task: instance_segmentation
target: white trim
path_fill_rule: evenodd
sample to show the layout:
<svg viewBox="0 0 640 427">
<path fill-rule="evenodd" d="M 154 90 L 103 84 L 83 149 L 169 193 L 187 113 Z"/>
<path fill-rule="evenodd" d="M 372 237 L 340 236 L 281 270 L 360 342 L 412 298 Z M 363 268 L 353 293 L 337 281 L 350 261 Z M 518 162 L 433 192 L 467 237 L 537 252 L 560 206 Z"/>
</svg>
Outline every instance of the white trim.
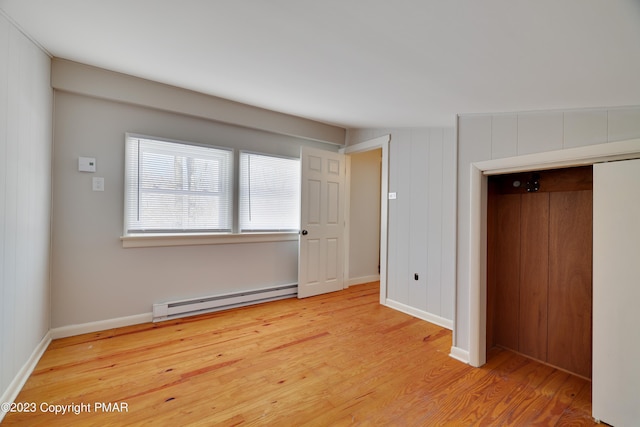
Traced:
<svg viewBox="0 0 640 427">
<path fill-rule="evenodd" d="M 391 136 L 389 135 L 386 142 L 382 144 L 381 186 L 381 207 L 380 222 L 381 226 L 380 237 L 380 285 L 380 302 L 386 301 L 387 295 L 387 273 L 388 251 L 388 202 L 389 180 L 389 147 Z"/>
<path fill-rule="evenodd" d="M 344 156 L 345 162 L 345 183 L 343 195 L 344 216 L 343 221 L 344 225 L 343 246 L 343 289 L 347 289 L 350 285 L 349 281 L 350 259 L 350 216 L 351 206 L 350 202 L 351 198 L 351 157 L 347 155 Z"/>
<path fill-rule="evenodd" d="M 640 158 L 640 139 L 628 140 L 555 151 L 540 153 L 473 163 L 470 164 L 470 198 L 469 285 L 469 363 L 473 366 L 482 366 L 486 361 L 486 247 L 487 175 L 504 173 L 585 165 L 610 161 Z"/>
<path fill-rule="evenodd" d="M 392 135 L 388 134 L 359 143 L 347 146 L 340 150 L 345 154 L 349 154 L 369 151 L 375 149 L 380 148 L 390 141 Z"/>
<path fill-rule="evenodd" d="M 101 331 L 111 329 L 139 324 L 152 322 L 152 312 L 117 318 L 105 320 L 65 326 L 51 329 L 50 331 L 51 339 L 56 339 Z"/>
<path fill-rule="evenodd" d="M 640 157 L 638 146 L 640 139 L 627 140 L 580 147 L 511 157 L 473 163 L 474 167 L 481 170 L 486 175 L 493 175 L 534 170 L 553 169 L 584 165 L 592 165 L 593 163 L 628 159 Z"/>
<path fill-rule="evenodd" d="M 51 333 L 47 332 L 43 338 L 33 351 L 30 356 L 11 382 L 0 398 L 0 403 L 13 403 L 37 365 L 37 364 L 51 342 Z M 6 413 L 6 412 L 0 409 L 0 421 L 1 423 Z"/>
<path fill-rule="evenodd" d="M 486 298 L 481 297 L 486 294 L 486 260 L 486 239 L 486 220 L 483 224 L 483 218 L 486 218 L 487 204 L 486 200 L 487 178 L 482 176 L 482 171 L 471 164 L 470 169 L 471 190 L 469 239 L 470 243 L 469 272 L 469 316 L 470 322 L 469 363 L 473 366 L 478 367 L 486 363 Z M 485 247 L 481 246 L 485 241 Z"/>
<path fill-rule="evenodd" d="M 389 177 L 389 146 L 391 139 L 391 135 L 387 134 L 367 141 L 348 146 L 339 151 L 345 154 L 350 154 L 369 151 L 378 148 L 382 148 L 381 181 L 381 200 L 380 223 L 380 270 L 379 274 L 380 278 L 380 304 L 385 305 L 387 298 L 387 269 L 388 237 L 388 199 Z"/>
<path fill-rule="evenodd" d="M 451 330 L 453 326 L 453 322 L 451 320 L 443 318 L 439 316 L 429 313 L 390 299 L 387 299 L 384 305 L 391 308 L 413 316 L 426 321 Z"/>
<path fill-rule="evenodd" d="M 454 164 L 456 169 L 453 174 L 453 187 L 455 193 L 453 197 L 453 212 L 456 217 L 454 220 L 454 226 L 453 241 L 454 243 L 452 256 L 454 260 L 453 273 L 453 299 L 452 322 L 453 326 L 452 331 L 452 343 L 457 343 L 457 333 L 458 309 L 457 305 L 458 291 L 458 270 L 457 266 L 458 262 L 457 256 L 458 250 L 458 218 L 458 195 L 459 191 L 458 184 L 458 173 L 457 169 L 459 164 L 459 146 L 458 142 L 459 124 L 459 117 L 457 114 L 455 121 L 454 134 L 455 150 L 454 157 L 455 155 Z"/>
<path fill-rule="evenodd" d="M 266 233 L 237 233 L 203 234 L 198 233 L 190 234 L 163 234 L 133 235 L 120 237 L 123 248 L 158 247 L 169 246 L 211 245 L 220 244 L 231 244 L 273 242 L 298 241 L 298 232 L 276 233 L 264 232 Z"/>
<path fill-rule="evenodd" d="M 455 359 L 464 363 L 469 363 L 469 352 L 458 347 L 452 346 L 451 349 L 449 356 Z"/>
<path fill-rule="evenodd" d="M 379 275 L 360 276 L 362 277 L 349 278 L 347 281 L 347 285 L 350 286 L 368 283 L 378 281 L 380 280 L 380 275 L 378 274 Z"/>
</svg>

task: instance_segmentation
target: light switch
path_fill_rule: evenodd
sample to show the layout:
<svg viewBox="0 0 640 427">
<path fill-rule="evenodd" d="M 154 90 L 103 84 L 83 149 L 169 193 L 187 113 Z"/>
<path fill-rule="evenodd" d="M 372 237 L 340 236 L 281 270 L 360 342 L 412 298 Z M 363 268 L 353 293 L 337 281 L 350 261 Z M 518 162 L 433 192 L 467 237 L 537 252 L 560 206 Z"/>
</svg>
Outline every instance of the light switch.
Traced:
<svg viewBox="0 0 640 427">
<path fill-rule="evenodd" d="M 92 190 L 95 191 L 104 191 L 104 178 L 102 177 L 93 177 L 92 182 Z"/>
<path fill-rule="evenodd" d="M 78 160 L 78 170 L 81 172 L 96 172 L 96 160 L 95 158 L 83 157 L 79 157 Z"/>
<path fill-rule="evenodd" d="M 393 200 L 397 198 L 397 196 L 396 192 L 392 192 L 388 193 L 388 198 L 389 200 Z"/>
</svg>

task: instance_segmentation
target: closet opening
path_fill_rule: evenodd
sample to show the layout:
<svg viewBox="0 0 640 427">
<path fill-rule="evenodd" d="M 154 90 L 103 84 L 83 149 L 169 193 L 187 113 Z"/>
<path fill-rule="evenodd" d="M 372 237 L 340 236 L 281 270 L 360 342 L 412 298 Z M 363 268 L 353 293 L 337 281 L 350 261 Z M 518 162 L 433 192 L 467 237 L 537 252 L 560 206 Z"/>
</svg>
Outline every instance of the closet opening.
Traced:
<svg viewBox="0 0 640 427">
<path fill-rule="evenodd" d="M 592 310 L 593 182 L 592 165 L 559 169 L 488 176 L 487 222 L 487 316 L 486 338 L 487 358 L 492 347 L 502 347 L 583 377 L 590 379 L 592 370 Z"/>
</svg>

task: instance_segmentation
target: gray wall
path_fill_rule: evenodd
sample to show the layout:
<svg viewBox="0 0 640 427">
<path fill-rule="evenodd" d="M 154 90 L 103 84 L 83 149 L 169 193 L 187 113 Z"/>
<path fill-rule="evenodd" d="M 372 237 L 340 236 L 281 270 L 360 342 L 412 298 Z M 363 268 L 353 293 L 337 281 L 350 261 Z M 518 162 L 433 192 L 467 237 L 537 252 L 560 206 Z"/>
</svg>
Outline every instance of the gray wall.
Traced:
<svg viewBox="0 0 640 427">
<path fill-rule="evenodd" d="M 52 61 L 52 71 L 51 82 L 54 89 L 81 94 L 103 99 L 150 107 L 161 110 L 264 131 L 278 134 L 295 136 L 318 141 L 329 142 L 339 145 L 344 144 L 346 132 L 344 128 L 244 104 L 160 83 L 54 57 Z"/>
<path fill-rule="evenodd" d="M 470 211 L 470 165 L 475 162 L 564 149 L 636 138 L 640 137 L 640 107 L 621 108 L 530 112 L 495 114 L 473 114 L 460 116 L 458 127 L 458 232 L 457 267 L 457 290 L 455 336 L 454 347 L 464 350 L 469 350 L 469 333 L 470 329 L 469 308 L 469 252 L 470 238 L 469 233 Z"/>
<path fill-rule="evenodd" d="M 3 399 L 15 377 L 48 332 L 50 315 L 49 290 L 50 222 L 51 188 L 51 138 L 52 92 L 49 82 L 50 70 L 50 58 L 22 34 L 0 14 L 0 402 L 9 399 Z"/>
<path fill-rule="evenodd" d="M 416 129 L 352 129 L 347 132 L 348 146 L 387 134 L 391 135 L 389 155 L 389 192 L 397 193 L 397 199 L 389 201 L 388 224 L 388 262 L 387 303 L 394 307 L 450 327 L 453 320 L 455 281 L 455 211 L 456 148 L 454 128 L 420 128 Z M 413 279 L 417 272 L 418 280 Z"/>
<path fill-rule="evenodd" d="M 140 99 L 136 90 L 150 94 L 148 85 L 153 83 L 121 75 L 115 80 L 113 93 L 120 93 L 119 81 L 126 82 L 132 103 L 94 97 L 93 87 L 100 87 L 105 78 L 102 70 L 89 71 L 83 66 L 83 86 L 73 86 L 73 81 L 60 73 L 68 72 L 65 67 L 54 69 L 53 82 L 68 81 L 62 90 L 55 90 L 53 178 L 52 267 L 52 328 L 151 313 L 152 303 L 297 282 L 297 241 L 144 248 L 123 248 L 120 239 L 123 231 L 124 137 L 127 132 L 290 156 L 299 156 L 300 146 L 305 145 L 337 150 L 337 145 L 225 124 L 197 115 L 180 114 L 175 111 L 154 108 L 155 105 L 171 106 L 177 89 L 158 84 L 153 95 L 159 102 L 153 106 L 132 105 Z M 97 172 L 93 174 L 77 172 L 78 156 L 96 157 Z M 93 192 L 90 185 L 93 176 L 105 177 L 105 192 Z M 91 92 L 91 96 L 73 93 L 66 90 Z M 194 95 L 200 103 L 200 95 L 186 93 L 186 97 Z"/>
<path fill-rule="evenodd" d="M 350 196 L 349 229 L 349 283 L 364 283 L 370 281 L 380 274 L 378 270 L 380 257 L 380 208 L 381 148 L 349 155 L 350 159 L 350 187 L 349 192 Z"/>
</svg>

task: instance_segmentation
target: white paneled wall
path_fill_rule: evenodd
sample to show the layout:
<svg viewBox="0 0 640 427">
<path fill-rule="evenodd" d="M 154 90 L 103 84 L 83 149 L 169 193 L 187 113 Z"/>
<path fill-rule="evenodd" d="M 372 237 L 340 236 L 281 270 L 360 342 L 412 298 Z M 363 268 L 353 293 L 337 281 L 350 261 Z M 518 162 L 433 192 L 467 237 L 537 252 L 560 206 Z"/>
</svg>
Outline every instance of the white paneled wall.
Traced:
<svg viewBox="0 0 640 427">
<path fill-rule="evenodd" d="M 516 140 L 510 140 L 516 143 L 516 150 L 518 155 L 557 150 L 563 147 L 563 114 L 558 112 L 536 112 L 517 116 L 517 127 L 518 131 Z"/>
<path fill-rule="evenodd" d="M 353 129 L 348 131 L 348 145 L 391 133 L 389 160 L 389 192 L 396 193 L 397 199 L 389 200 L 388 231 L 388 275 L 387 304 L 393 307 L 450 328 L 453 317 L 455 284 L 455 206 L 456 154 L 454 128 L 422 128 L 418 129 Z"/>
<path fill-rule="evenodd" d="M 490 150 L 482 153 L 483 160 L 496 159 L 576 147 L 635 138 L 640 131 L 640 107 L 619 107 L 621 108 L 556 111 L 460 115 L 460 132 L 464 132 L 469 136 L 473 132 L 474 145 L 479 138 L 490 141 Z"/>
<path fill-rule="evenodd" d="M 469 276 L 470 168 L 471 163 L 483 161 L 572 148 L 640 137 L 640 107 L 619 107 L 620 108 L 509 113 L 499 114 L 478 114 L 460 115 L 458 123 L 458 185 L 457 274 L 456 321 L 454 347 L 463 350 L 468 350 L 470 325 L 469 312 Z"/>
<path fill-rule="evenodd" d="M 49 330 L 49 256 L 50 240 L 52 91 L 50 85 L 50 59 L 0 14 L 0 402 L 10 397 L 18 375 Z"/>
</svg>

